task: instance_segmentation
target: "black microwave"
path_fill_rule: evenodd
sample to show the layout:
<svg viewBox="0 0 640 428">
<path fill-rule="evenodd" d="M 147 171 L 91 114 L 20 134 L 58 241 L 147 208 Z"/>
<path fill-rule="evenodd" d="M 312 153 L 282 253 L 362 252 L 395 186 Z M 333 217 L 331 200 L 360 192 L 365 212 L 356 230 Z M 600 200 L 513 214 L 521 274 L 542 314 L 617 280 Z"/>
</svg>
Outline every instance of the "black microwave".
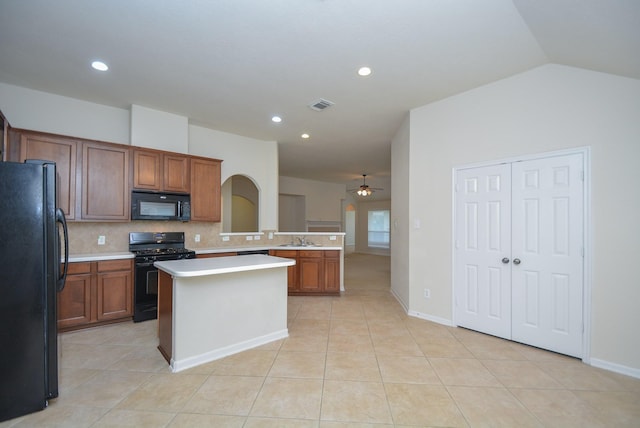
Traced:
<svg viewBox="0 0 640 428">
<path fill-rule="evenodd" d="M 132 191 L 131 204 L 131 220 L 168 220 L 181 221 L 185 222 L 190 220 L 191 215 L 190 194 L 165 193 L 138 191 Z"/>
</svg>

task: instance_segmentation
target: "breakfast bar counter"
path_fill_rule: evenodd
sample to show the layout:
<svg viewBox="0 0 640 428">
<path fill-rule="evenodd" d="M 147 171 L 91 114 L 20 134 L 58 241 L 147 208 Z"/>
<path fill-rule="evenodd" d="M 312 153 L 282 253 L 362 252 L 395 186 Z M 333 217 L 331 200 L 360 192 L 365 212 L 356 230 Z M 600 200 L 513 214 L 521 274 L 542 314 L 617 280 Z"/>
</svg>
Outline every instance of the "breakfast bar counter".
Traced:
<svg viewBox="0 0 640 428">
<path fill-rule="evenodd" d="M 158 348 L 170 365 L 173 372 L 180 371 L 277 340 L 288 337 L 287 322 L 287 267 L 295 264 L 294 260 L 264 255 L 246 255 L 211 258 L 162 261 L 154 264 L 158 269 L 158 326 L 159 344 Z"/>
</svg>

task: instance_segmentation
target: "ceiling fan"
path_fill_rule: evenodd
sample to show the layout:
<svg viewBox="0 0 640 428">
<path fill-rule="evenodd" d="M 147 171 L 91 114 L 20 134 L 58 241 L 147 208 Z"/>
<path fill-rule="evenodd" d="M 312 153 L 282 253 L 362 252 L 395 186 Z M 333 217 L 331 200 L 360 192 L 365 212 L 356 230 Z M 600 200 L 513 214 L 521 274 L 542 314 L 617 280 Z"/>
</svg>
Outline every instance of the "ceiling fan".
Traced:
<svg viewBox="0 0 640 428">
<path fill-rule="evenodd" d="M 358 187 L 360 188 L 354 189 L 350 189 L 349 192 L 355 193 L 360 196 L 370 196 L 374 191 L 379 190 L 384 190 L 381 188 L 375 188 L 371 187 L 366 184 L 366 178 L 367 174 L 362 174 L 363 178 L 363 184 Z"/>
</svg>

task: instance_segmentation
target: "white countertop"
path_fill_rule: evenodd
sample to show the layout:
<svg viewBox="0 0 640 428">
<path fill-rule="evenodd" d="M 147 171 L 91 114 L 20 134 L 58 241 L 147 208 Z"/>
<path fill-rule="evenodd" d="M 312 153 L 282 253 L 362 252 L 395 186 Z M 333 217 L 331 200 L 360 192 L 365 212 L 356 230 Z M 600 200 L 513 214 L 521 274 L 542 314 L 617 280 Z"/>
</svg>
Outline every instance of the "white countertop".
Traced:
<svg viewBox="0 0 640 428">
<path fill-rule="evenodd" d="M 166 272 L 174 277 L 181 278 L 202 276 L 273 268 L 284 267 L 295 265 L 295 260 L 264 255 L 246 255 L 241 257 L 236 256 L 196 259 L 187 259 L 155 262 L 154 266 Z"/>
<path fill-rule="evenodd" d="M 241 247 L 219 247 L 192 249 L 198 254 L 207 254 L 244 251 L 267 250 L 343 250 L 342 246 L 301 246 L 279 245 L 269 245 L 265 246 Z M 126 259 L 134 258 L 134 254 L 130 252 L 113 252 L 109 253 L 79 254 L 69 254 L 69 263 L 78 262 L 87 262 L 107 260 Z"/>
</svg>

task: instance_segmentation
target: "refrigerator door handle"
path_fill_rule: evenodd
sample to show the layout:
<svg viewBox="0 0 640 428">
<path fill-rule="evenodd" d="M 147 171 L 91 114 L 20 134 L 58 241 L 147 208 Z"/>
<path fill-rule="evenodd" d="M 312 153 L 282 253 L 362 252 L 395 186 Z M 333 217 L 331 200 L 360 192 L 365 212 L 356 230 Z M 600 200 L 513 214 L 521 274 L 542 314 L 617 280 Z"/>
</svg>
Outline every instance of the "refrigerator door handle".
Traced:
<svg viewBox="0 0 640 428">
<path fill-rule="evenodd" d="M 56 222 L 60 223 L 63 227 L 64 247 L 64 269 L 61 273 L 57 281 L 57 290 L 58 292 L 62 291 L 65 285 L 68 270 L 69 254 L 68 231 L 66 220 L 63 212 L 59 207 L 56 211 Z"/>
</svg>

